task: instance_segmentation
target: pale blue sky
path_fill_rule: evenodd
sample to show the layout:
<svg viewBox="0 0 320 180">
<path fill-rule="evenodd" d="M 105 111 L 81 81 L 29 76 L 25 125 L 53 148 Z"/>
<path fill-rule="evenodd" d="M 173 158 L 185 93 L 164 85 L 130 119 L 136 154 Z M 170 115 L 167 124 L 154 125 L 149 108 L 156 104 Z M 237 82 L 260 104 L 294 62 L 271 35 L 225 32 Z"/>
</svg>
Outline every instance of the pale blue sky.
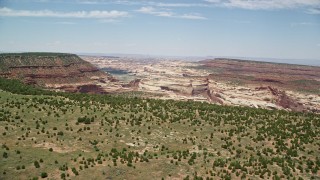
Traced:
<svg viewBox="0 0 320 180">
<path fill-rule="evenodd" d="M 280 58 L 301 59 L 320 59 L 320 0 L 194 0 L 183 1 L 173 0 L 148 1 L 144 0 L 42 0 L 0 0 L 0 51 L 34 51 L 84 53 L 126 53 L 160 55 L 200 56 L 225 56 L 248 57 Z"/>
</svg>

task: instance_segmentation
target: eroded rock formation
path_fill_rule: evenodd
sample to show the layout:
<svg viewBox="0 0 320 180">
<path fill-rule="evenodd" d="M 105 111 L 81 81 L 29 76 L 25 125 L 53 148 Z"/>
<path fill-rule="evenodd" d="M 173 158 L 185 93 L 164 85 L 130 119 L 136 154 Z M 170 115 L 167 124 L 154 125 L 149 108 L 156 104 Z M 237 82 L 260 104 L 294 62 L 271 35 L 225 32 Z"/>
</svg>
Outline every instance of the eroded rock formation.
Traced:
<svg viewBox="0 0 320 180">
<path fill-rule="evenodd" d="M 289 109 L 297 111 L 303 111 L 301 110 L 305 109 L 302 104 L 298 103 L 290 97 L 287 95 L 285 91 L 278 90 L 277 88 L 273 88 L 269 86 L 268 87 L 268 88 L 274 97 L 275 95 L 276 103 L 276 104 L 286 109 Z"/>
<path fill-rule="evenodd" d="M 132 89 L 136 90 L 140 87 L 139 86 L 141 79 L 136 79 L 132 81 L 127 84 L 122 85 L 123 87 L 130 88 L 134 88 Z"/>
</svg>

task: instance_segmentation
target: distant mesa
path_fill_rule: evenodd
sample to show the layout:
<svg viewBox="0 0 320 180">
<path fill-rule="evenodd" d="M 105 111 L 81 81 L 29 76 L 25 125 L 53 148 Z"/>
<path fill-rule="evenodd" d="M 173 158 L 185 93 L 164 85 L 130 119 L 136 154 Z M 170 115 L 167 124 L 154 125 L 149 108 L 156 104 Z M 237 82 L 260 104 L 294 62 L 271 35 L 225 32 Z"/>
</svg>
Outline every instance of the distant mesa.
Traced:
<svg viewBox="0 0 320 180">
<path fill-rule="evenodd" d="M 203 65 L 201 67 L 204 69 L 210 69 L 212 73 L 209 78 L 212 78 L 227 81 L 239 82 L 243 84 L 276 86 L 276 87 L 287 90 L 293 90 L 310 92 L 313 91 L 318 91 L 320 87 L 319 83 L 320 75 L 320 67 L 312 66 L 307 66 L 288 64 L 274 63 L 254 61 L 246 60 L 235 59 L 219 58 L 214 59 L 209 59 L 198 62 Z"/>
<path fill-rule="evenodd" d="M 91 91 L 95 93 L 105 93 L 97 83 L 103 83 L 109 76 L 91 64 L 83 60 L 78 56 L 74 54 L 60 53 L 7 53 L 5 54 L 0 54 L 0 76 L 8 78 L 21 80 L 27 84 L 31 84 L 48 88 L 73 92 L 81 92 L 90 93 Z"/>
</svg>

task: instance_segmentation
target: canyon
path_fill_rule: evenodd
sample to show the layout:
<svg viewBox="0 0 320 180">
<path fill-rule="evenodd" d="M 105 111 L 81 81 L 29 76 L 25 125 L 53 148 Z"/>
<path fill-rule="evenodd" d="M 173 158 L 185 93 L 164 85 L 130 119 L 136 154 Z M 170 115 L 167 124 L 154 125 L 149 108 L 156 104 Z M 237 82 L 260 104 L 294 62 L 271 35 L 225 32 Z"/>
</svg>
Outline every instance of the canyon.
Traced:
<svg viewBox="0 0 320 180">
<path fill-rule="evenodd" d="M 294 111 L 320 112 L 320 67 L 271 63 L 219 58 L 200 61 L 186 61 L 182 59 L 160 58 L 161 59 L 149 58 L 143 58 L 82 56 L 83 59 L 93 64 L 100 69 L 104 70 L 116 79 L 100 85 L 106 92 L 110 93 L 129 92 L 136 91 L 143 92 L 144 97 L 163 99 L 169 99 L 187 101 L 189 100 L 213 103 L 222 105 L 245 106 L 268 109 L 280 109 Z"/>
<path fill-rule="evenodd" d="M 126 95 L 168 100 L 193 101 L 207 102 L 227 106 L 243 106 L 256 108 L 271 109 L 320 113 L 320 67 L 249 61 L 244 60 L 220 58 L 197 61 L 188 61 L 182 58 L 129 57 L 101 56 L 80 56 L 72 54 L 58 53 L 18 53 L 14 54 L 0 54 L 0 76 L 13 79 L 18 79 L 25 83 L 56 91 L 63 91 L 77 93 Z"/>
</svg>

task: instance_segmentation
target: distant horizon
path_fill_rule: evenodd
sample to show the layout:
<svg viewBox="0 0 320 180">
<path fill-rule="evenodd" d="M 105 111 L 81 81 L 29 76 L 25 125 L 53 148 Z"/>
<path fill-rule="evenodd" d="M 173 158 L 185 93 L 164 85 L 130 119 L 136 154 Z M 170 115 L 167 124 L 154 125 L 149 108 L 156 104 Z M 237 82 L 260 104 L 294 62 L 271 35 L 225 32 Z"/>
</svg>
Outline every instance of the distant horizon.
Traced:
<svg viewBox="0 0 320 180">
<path fill-rule="evenodd" d="M 70 52 L 46 51 L 40 52 L 42 51 L 12 51 L 10 52 L 0 51 L 0 54 L 7 53 L 66 53 L 75 54 L 81 56 L 111 56 L 128 57 L 143 58 L 141 57 L 147 58 L 145 57 L 156 58 L 177 58 L 177 60 L 196 61 L 209 59 L 220 58 L 225 58 L 241 60 L 245 60 L 261 62 L 267 62 L 285 64 L 300 65 L 315 66 L 319 66 L 320 68 L 320 60 L 316 59 L 287 59 L 264 57 L 251 57 L 229 56 L 215 56 L 211 55 L 195 56 L 189 56 L 179 55 L 175 56 L 167 55 L 142 54 L 128 53 L 130 54 L 124 53 L 94 53 L 74 52 Z M 178 59 L 180 58 L 186 58 L 184 59 Z"/>
<path fill-rule="evenodd" d="M 141 54 L 135 54 L 115 53 L 76 53 L 74 54 L 81 55 L 88 55 L 107 56 L 117 56 L 124 55 L 122 56 L 129 55 L 145 56 L 156 57 L 163 57 L 182 58 L 186 58 L 197 59 L 197 58 L 205 60 L 206 58 L 210 59 L 211 58 L 225 58 L 242 60 L 246 60 L 262 62 L 266 62 L 277 63 L 299 65 L 318 66 L 320 66 L 320 59 L 287 59 L 264 57 L 250 57 L 230 56 L 215 56 L 211 55 L 195 56 L 185 56 L 181 55 L 176 56 L 164 55 Z"/>
</svg>

